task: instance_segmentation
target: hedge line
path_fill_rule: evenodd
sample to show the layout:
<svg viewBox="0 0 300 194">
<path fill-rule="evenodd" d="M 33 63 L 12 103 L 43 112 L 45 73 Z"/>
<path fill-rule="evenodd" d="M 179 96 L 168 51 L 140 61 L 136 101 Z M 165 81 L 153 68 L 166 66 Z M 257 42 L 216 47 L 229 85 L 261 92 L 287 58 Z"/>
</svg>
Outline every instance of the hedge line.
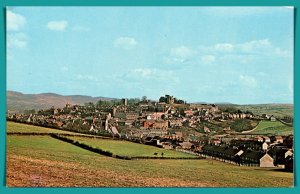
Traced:
<svg viewBox="0 0 300 194">
<path fill-rule="evenodd" d="M 50 136 L 56 139 L 58 139 L 65 142 L 70 143 L 77 146 L 90 151 L 106 156 L 113 157 L 113 154 L 111 152 L 103 150 L 99 148 L 92 147 L 84 143 L 71 139 L 70 139 L 66 137 L 64 137 L 60 135 L 55 134 L 51 134 Z"/>
<path fill-rule="evenodd" d="M 106 156 L 115 158 L 120 159 L 126 160 L 139 159 L 185 159 L 183 160 L 192 159 L 204 159 L 204 157 L 162 157 L 144 156 L 135 156 L 135 157 L 119 155 L 114 154 L 108 151 L 103 150 L 99 148 L 96 148 L 81 142 L 56 134 L 51 134 L 51 137 L 61 140 L 65 142 L 70 143 L 77 146 L 90 151 Z"/>
<path fill-rule="evenodd" d="M 53 124 L 46 124 L 34 123 L 26 121 L 18 120 L 16 119 L 6 118 L 6 120 L 12 122 L 25 124 L 35 126 L 43 127 L 47 128 L 56 129 L 58 130 L 71 132 L 81 134 L 93 135 L 97 136 L 94 134 L 93 134 L 87 131 L 83 131 L 79 132 L 75 130 L 73 130 L 69 128 L 64 128 L 52 125 Z M 101 134 L 101 137 L 100 135 L 96 135 L 98 136 L 100 137 L 113 138 L 112 135 L 108 134 L 104 135 L 105 134 Z"/>
<path fill-rule="evenodd" d="M 32 132 L 8 132 L 5 134 L 9 135 L 13 135 L 28 136 L 48 136 L 53 133 L 46 133 Z"/>
<path fill-rule="evenodd" d="M 139 156 L 135 157 L 130 157 L 133 159 L 173 159 L 188 160 L 193 160 L 204 159 L 206 158 L 201 156 L 195 157 L 163 157 L 147 156 Z"/>
<path fill-rule="evenodd" d="M 293 123 L 288 123 L 280 119 L 278 119 L 281 123 L 290 127 L 293 127 L 294 126 Z"/>
<path fill-rule="evenodd" d="M 16 135 L 33 136 L 45 136 L 49 135 L 48 136 L 53 134 L 56 135 L 62 135 L 72 137 L 81 137 L 90 138 L 107 139 L 113 139 L 109 137 L 97 136 L 95 136 L 83 134 L 68 134 L 60 133 L 44 132 L 8 132 L 5 134 L 10 135 Z"/>
</svg>

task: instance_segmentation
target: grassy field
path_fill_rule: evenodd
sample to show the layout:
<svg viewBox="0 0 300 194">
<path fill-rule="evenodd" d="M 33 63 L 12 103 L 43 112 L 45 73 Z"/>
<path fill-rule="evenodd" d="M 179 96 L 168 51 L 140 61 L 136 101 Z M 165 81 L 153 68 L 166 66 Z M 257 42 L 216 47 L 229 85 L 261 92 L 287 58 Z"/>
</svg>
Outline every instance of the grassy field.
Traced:
<svg viewBox="0 0 300 194">
<path fill-rule="evenodd" d="M 41 127 L 30 125 L 20 123 L 10 122 L 8 120 L 7 125 L 6 132 L 15 132 L 20 133 L 18 132 L 25 133 L 52 133 L 69 134 L 77 134 L 79 133 L 74 133 L 72 132 L 55 129 L 48 128 L 44 127 Z"/>
<path fill-rule="evenodd" d="M 252 167 L 242 167 L 208 159 L 200 160 L 123 160 L 103 156 L 53 138 L 49 136 L 29 136 L 7 135 L 6 170 L 6 184 L 10 187 L 291 187 L 293 184 L 293 174 L 272 169 L 267 169 Z M 141 155 L 156 152 L 158 148 L 126 142 L 107 140 L 102 140 L 79 137 L 78 140 L 87 142 L 100 147 L 116 151 L 121 149 L 123 153 L 135 155 Z M 54 132 L 50 129 L 15 123 L 7 122 L 7 131 L 14 132 L 18 131 L 39 132 Z M 164 149 L 165 156 L 171 156 L 171 154 Z"/>
<path fill-rule="evenodd" d="M 246 111 L 250 111 L 257 115 L 267 114 L 270 115 L 274 115 L 275 117 L 279 117 L 283 118 L 284 116 L 288 116 L 293 117 L 294 107 L 294 105 L 292 104 L 260 104 L 256 105 L 226 105 L 228 106 L 235 107 L 233 108 L 239 109 L 245 112 Z"/>
<path fill-rule="evenodd" d="M 194 157 L 194 155 L 189 154 L 175 151 L 171 150 L 167 150 L 160 148 L 159 148 L 152 146 L 135 143 L 130 142 L 126 141 L 111 140 L 101 139 L 92 138 L 80 137 L 68 137 L 68 138 L 76 140 L 86 144 L 90 146 L 99 148 L 103 150 L 111 152 L 114 154 L 125 156 L 154 156 L 154 153 L 158 153 L 158 156 L 161 156 L 162 151 L 164 153 L 164 157 Z"/>
<path fill-rule="evenodd" d="M 21 136 L 7 135 L 7 185 L 11 187 L 15 186 L 30 187 L 137 187 L 289 187 L 293 185 L 293 174 L 272 169 L 267 169 L 251 167 L 242 167 L 207 159 L 202 160 L 120 160 L 99 155 L 47 136 Z"/>
<path fill-rule="evenodd" d="M 281 135 L 288 135 L 293 134 L 293 127 L 287 126 L 278 121 L 261 121 L 258 125 L 256 129 L 250 133 L 260 134 L 264 134 Z"/>
</svg>

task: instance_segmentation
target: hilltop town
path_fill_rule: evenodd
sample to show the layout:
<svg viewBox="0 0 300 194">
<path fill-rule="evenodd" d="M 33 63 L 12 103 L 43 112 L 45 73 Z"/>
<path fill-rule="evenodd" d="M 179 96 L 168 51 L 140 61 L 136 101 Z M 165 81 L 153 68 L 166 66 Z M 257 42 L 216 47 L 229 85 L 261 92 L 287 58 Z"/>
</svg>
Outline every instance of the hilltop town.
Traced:
<svg viewBox="0 0 300 194">
<path fill-rule="evenodd" d="M 267 167 L 282 166 L 291 171 L 293 168 L 293 134 L 283 136 L 270 133 L 262 135 L 253 133 L 253 131 L 261 121 L 280 122 L 286 125 L 292 125 L 292 120 L 289 118 L 277 118 L 272 115 L 263 114 L 261 115 L 256 115 L 249 111 L 234 110 L 221 108 L 214 104 L 206 104 L 188 103 L 181 99 L 178 99 L 170 95 L 161 96 L 158 101 L 152 101 L 144 97 L 140 100 L 125 99 L 108 101 L 100 100 L 96 103 L 87 103 L 84 105 L 73 105 L 68 103 L 62 108 L 53 107 L 37 111 L 31 110 L 24 113 L 7 113 L 7 120 L 77 132 L 111 137 L 117 139 L 122 139 L 131 141 L 194 154 L 209 157 L 234 164 Z"/>
</svg>

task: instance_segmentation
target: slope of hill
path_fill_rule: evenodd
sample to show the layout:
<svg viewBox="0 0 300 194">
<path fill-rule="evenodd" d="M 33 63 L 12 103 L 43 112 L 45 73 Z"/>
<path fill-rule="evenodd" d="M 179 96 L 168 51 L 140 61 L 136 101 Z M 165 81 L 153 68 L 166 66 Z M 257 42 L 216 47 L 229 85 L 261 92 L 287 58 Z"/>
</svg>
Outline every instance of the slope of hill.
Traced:
<svg viewBox="0 0 300 194">
<path fill-rule="evenodd" d="M 7 91 L 6 96 L 7 94 L 7 109 L 8 111 L 17 112 L 21 112 L 25 110 L 34 109 L 38 110 L 41 109 L 45 109 L 54 106 L 58 108 L 64 107 L 67 103 L 83 105 L 84 103 L 91 102 L 95 103 L 99 100 L 111 100 L 114 98 L 99 97 L 95 97 L 80 95 L 71 95 L 65 96 L 53 93 L 30 94 L 24 94 L 19 92 L 11 91 Z"/>
<path fill-rule="evenodd" d="M 294 105 L 292 104 L 260 104 L 246 105 L 226 104 L 221 104 L 219 105 L 218 105 L 221 110 L 227 110 L 225 109 L 236 110 L 240 110 L 244 112 L 249 111 L 255 114 L 256 115 L 268 114 L 269 115 L 274 115 L 275 117 L 282 118 L 286 116 L 288 116 L 293 118 L 294 113 Z"/>
<path fill-rule="evenodd" d="M 47 136 L 33 136 L 7 135 L 6 170 L 6 183 L 8 187 L 292 187 L 294 180 L 294 173 L 282 172 L 282 169 L 252 167 L 248 166 L 240 166 L 210 159 L 194 160 L 121 160 L 103 156 Z M 24 125 L 30 131 L 38 128 L 37 127 Z M 14 129 L 9 129 L 15 125 L 8 125 L 8 130 L 16 130 Z"/>
<path fill-rule="evenodd" d="M 285 125 L 282 123 L 278 121 L 273 122 L 271 121 L 261 121 L 257 127 L 256 127 L 254 131 L 250 132 L 253 134 L 272 135 L 292 135 L 294 130 L 294 128 L 289 126 Z"/>
</svg>

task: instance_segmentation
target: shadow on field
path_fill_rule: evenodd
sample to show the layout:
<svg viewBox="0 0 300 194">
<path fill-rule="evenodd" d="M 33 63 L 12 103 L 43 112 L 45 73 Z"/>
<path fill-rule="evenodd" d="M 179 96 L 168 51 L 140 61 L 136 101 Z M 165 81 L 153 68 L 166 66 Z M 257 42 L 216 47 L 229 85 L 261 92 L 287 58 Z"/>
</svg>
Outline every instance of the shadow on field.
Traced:
<svg viewBox="0 0 300 194">
<path fill-rule="evenodd" d="M 294 173 L 291 171 L 287 171 L 287 170 L 283 168 L 281 169 L 271 169 L 271 171 L 279 172 L 283 172 Z"/>
</svg>

